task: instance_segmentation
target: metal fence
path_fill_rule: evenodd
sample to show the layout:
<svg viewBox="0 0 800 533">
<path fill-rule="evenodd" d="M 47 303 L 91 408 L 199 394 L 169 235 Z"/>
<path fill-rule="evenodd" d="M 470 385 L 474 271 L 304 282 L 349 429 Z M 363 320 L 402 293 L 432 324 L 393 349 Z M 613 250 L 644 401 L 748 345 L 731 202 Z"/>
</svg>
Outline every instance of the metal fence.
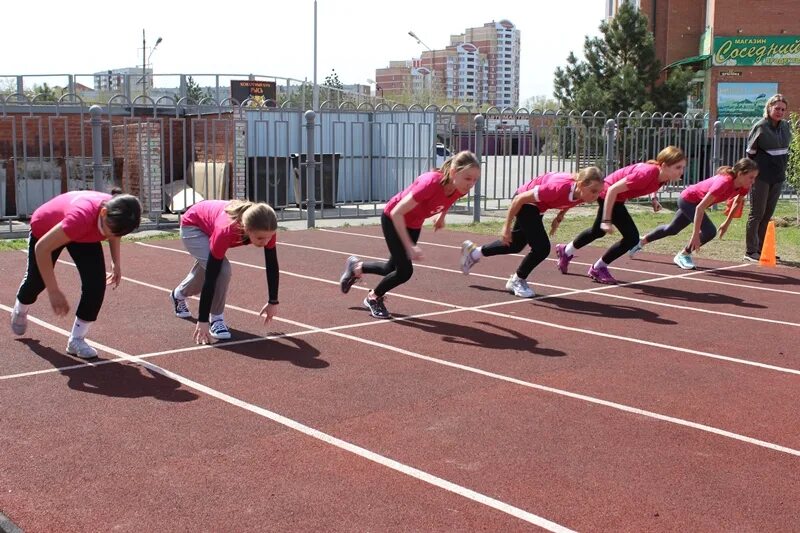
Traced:
<svg viewBox="0 0 800 533">
<path fill-rule="evenodd" d="M 43 201 L 68 190 L 119 187 L 141 198 L 147 217 L 157 225 L 175 220 L 174 215 L 201 198 L 244 198 L 271 203 L 282 219 L 304 219 L 312 227 L 316 218 L 354 217 L 378 214 L 387 200 L 425 170 L 439 166 L 450 153 L 465 149 L 477 152 L 483 164 L 480 186 L 454 208 L 480 217 L 482 211 L 506 208 L 517 187 L 534 176 L 551 171 L 574 172 L 587 165 L 597 165 L 607 173 L 628 164 L 653 158 L 664 147 L 673 143 L 685 151 L 689 161 L 682 185 L 664 191 L 669 198 L 684 186 L 711 176 L 719 165 L 731 164 L 744 155 L 746 136 L 753 120 L 710 123 L 707 115 L 634 114 L 622 113 L 612 117 L 589 113 L 492 109 L 477 115 L 469 107 L 401 106 L 324 102 L 315 114 L 286 102 L 282 107 L 230 100 L 195 102 L 164 97 L 154 101 L 142 96 L 132 101 L 119 94 L 102 106 L 84 104 L 77 95 L 64 95 L 56 103 L 38 104 L 16 95 L 0 99 L 0 217 L 25 220 Z"/>
</svg>

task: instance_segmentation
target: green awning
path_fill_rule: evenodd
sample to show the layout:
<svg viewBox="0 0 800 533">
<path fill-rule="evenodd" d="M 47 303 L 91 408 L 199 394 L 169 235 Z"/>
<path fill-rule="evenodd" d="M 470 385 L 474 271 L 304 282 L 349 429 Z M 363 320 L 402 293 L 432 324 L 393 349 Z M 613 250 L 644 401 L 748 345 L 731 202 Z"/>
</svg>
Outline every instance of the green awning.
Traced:
<svg viewBox="0 0 800 533">
<path fill-rule="evenodd" d="M 694 56 L 681 59 L 670 64 L 663 68 L 662 70 L 666 70 L 677 66 L 694 64 L 699 63 L 705 62 L 712 56 L 709 54 L 705 54 L 703 55 Z"/>
</svg>

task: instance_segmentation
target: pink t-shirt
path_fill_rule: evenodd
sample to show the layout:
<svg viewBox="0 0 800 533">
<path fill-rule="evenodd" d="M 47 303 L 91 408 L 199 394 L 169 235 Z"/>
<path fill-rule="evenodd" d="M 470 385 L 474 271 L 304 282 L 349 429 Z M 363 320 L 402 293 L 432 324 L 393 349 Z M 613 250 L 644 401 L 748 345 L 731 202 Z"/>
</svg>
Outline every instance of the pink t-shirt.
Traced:
<svg viewBox="0 0 800 533">
<path fill-rule="evenodd" d="M 698 205 L 709 192 L 714 196 L 714 203 L 719 203 L 736 196 L 747 194 L 750 188 L 745 187 L 734 188 L 734 178 L 728 174 L 719 174 L 712 177 L 687 187 L 680 195 L 684 200 Z"/>
<path fill-rule="evenodd" d="M 60 223 L 63 230 L 72 242 L 84 243 L 99 242 L 107 239 L 100 229 L 99 214 L 103 204 L 111 198 L 110 194 L 94 191 L 71 191 L 55 197 L 37 208 L 32 215 L 30 224 L 32 235 L 38 239 L 42 237 L 55 226 Z"/>
<path fill-rule="evenodd" d="M 448 210 L 458 199 L 464 195 L 456 190 L 452 195 L 448 196 L 444 193 L 444 188 L 440 183 L 443 177 L 441 172 L 431 171 L 421 175 L 408 187 L 391 198 L 384 208 L 384 213 L 390 215 L 393 208 L 405 197 L 410 194 L 418 204 L 404 216 L 406 226 L 410 229 L 420 229 L 426 219 L 438 213 Z"/>
<path fill-rule="evenodd" d="M 217 259 L 223 259 L 229 248 L 241 246 L 247 243 L 243 240 L 246 236 L 241 225 L 234 222 L 224 210 L 230 202 L 225 200 L 205 200 L 192 205 L 181 218 L 181 225 L 196 227 L 209 236 L 210 250 L 213 257 Z M 266 248 L 275 248 L 277 232 L 268 243 Z"/>
<path fill-rule="evenodd" d="M 561 210 L 571 208 L 582 203 L 582 200 L 573 200 L 576 183 L 572 174 L 555 172 L 544 174 L 535 178 L 524 184 L 517 189 L 516 194 L 520 194 L 537 188 L 537 194 L 538 200 L 536 206 L 541 214 L 545 213 L 549 209 L 557 209 Z"/>
<path fill-rule="evenodd" d="M 638 163 L 620 169 L 608 175 L 604 180 L 604 188 L 600 195 L 601 198 L 605 199 L 609 187 L 622 179 L 626 179 L 627 190 L 618 194 L 614 203 L 620 203 L 624 202 L 628 199 L 635 198 L 656 192 L 663 184 L 659 180 L 660 168 L 658 165 L 647 163 Z"/>
</svg>

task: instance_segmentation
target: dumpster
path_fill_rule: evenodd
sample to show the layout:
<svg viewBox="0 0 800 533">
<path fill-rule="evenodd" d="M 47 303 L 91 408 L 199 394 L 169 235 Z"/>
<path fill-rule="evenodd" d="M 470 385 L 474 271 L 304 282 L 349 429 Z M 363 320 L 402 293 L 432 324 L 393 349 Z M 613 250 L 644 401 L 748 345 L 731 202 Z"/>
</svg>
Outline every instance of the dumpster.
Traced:
<svg viewBox="0 0 800 533">
<path fill-rule="evenodd" d="M 336 202 L 339 172 L 339 165 L 341 158 L 341 153 L 330 153 L 328 154 L 315 154 L 315 162 L 319 163 L 316 172 L 315 202 L 317 206 L 334 207 Z M 307 206 L 307 175 L 306 154 L 295 154 L 290 155 L 292 167 L 295 201 L 298 205 Z"/>
<path fill-rule="evenodd" d="M 288 205 L 287 194 L 289 184 L 288 175 L 289 158 L 284 156 L 267 157 L 263 156 L 247 157 L 247 198 L 251 201 L 268 203 L 274 208 L 284 208 Z"/>
</svg>

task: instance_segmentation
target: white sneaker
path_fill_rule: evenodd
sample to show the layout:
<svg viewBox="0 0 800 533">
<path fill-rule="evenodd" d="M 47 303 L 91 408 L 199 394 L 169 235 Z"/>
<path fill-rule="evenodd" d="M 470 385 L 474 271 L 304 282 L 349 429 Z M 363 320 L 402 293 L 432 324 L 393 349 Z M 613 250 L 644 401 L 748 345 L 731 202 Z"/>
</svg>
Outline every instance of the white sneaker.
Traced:
<svg viewBox="0 0 800 533">
<path fill-rule="evenodd" d="M 12 332 L 16 335 L 24 335 L 26 331 L 27 327 L 27 313 L 19 313 L 17 309 L 13 308 L 11 316 L 11 326 Z"/>
<path fill-rule="evenodd" d="M 211 323 L 209 330 L 210 336 L 218 340 L 227 340 L 231 338 L 231 334 L 227 326 L 223 320 L 218 320 Z"/>
<path fill-rule="evenodd" d="M 92 359 L 98 357 L 98 352 L 93 347 L 88 344 L 84 338 L 77 338 L 69 337 L 68 344 L 66 350 L 67 353 L 82 359 Z"/>
<path fill-rule="evenodd" d="M 641 244 L 641 240 L 627 252 L 630 258 L 631 257 L 632 258 L 639 252 L 643 249 L 643 245 Z"/>
<path fill-rule="evenodd" d="M 673 259 L 673 262 L 682 269 L 687 270 L 693 270 L 696 268 L 693 262 L 692 256 L 683 252 L 679 252 Z"/>
<path fill-rule="evenodd" d="M 528 285 L 526 280 L 520 278 L 515 274 L 513 274 L 506 283 L 506 289 L 517 297 L 526 298 L 531 298 L 535 296 L 534 292 Z"/>
<path fill-rule="evenodd" d="M 191 313 L 189 309 L 185 299 L 179 299 L 174 296 L 174 290 L 170 292 L 170 299 L 173 305 L 174 311 L 176 316 L 180 318 L 187 318 L 191 317 Z"/>
<path fill-rule="evenodd" d="M 473 242 L 469 240 L 465 240 L 462 244 L 461 249 L 461 269 L 463 274 L 469 274 L 470 270 L 479 260 L 472 257 L 472 251 L 477 248 Z"/>
</svg>

